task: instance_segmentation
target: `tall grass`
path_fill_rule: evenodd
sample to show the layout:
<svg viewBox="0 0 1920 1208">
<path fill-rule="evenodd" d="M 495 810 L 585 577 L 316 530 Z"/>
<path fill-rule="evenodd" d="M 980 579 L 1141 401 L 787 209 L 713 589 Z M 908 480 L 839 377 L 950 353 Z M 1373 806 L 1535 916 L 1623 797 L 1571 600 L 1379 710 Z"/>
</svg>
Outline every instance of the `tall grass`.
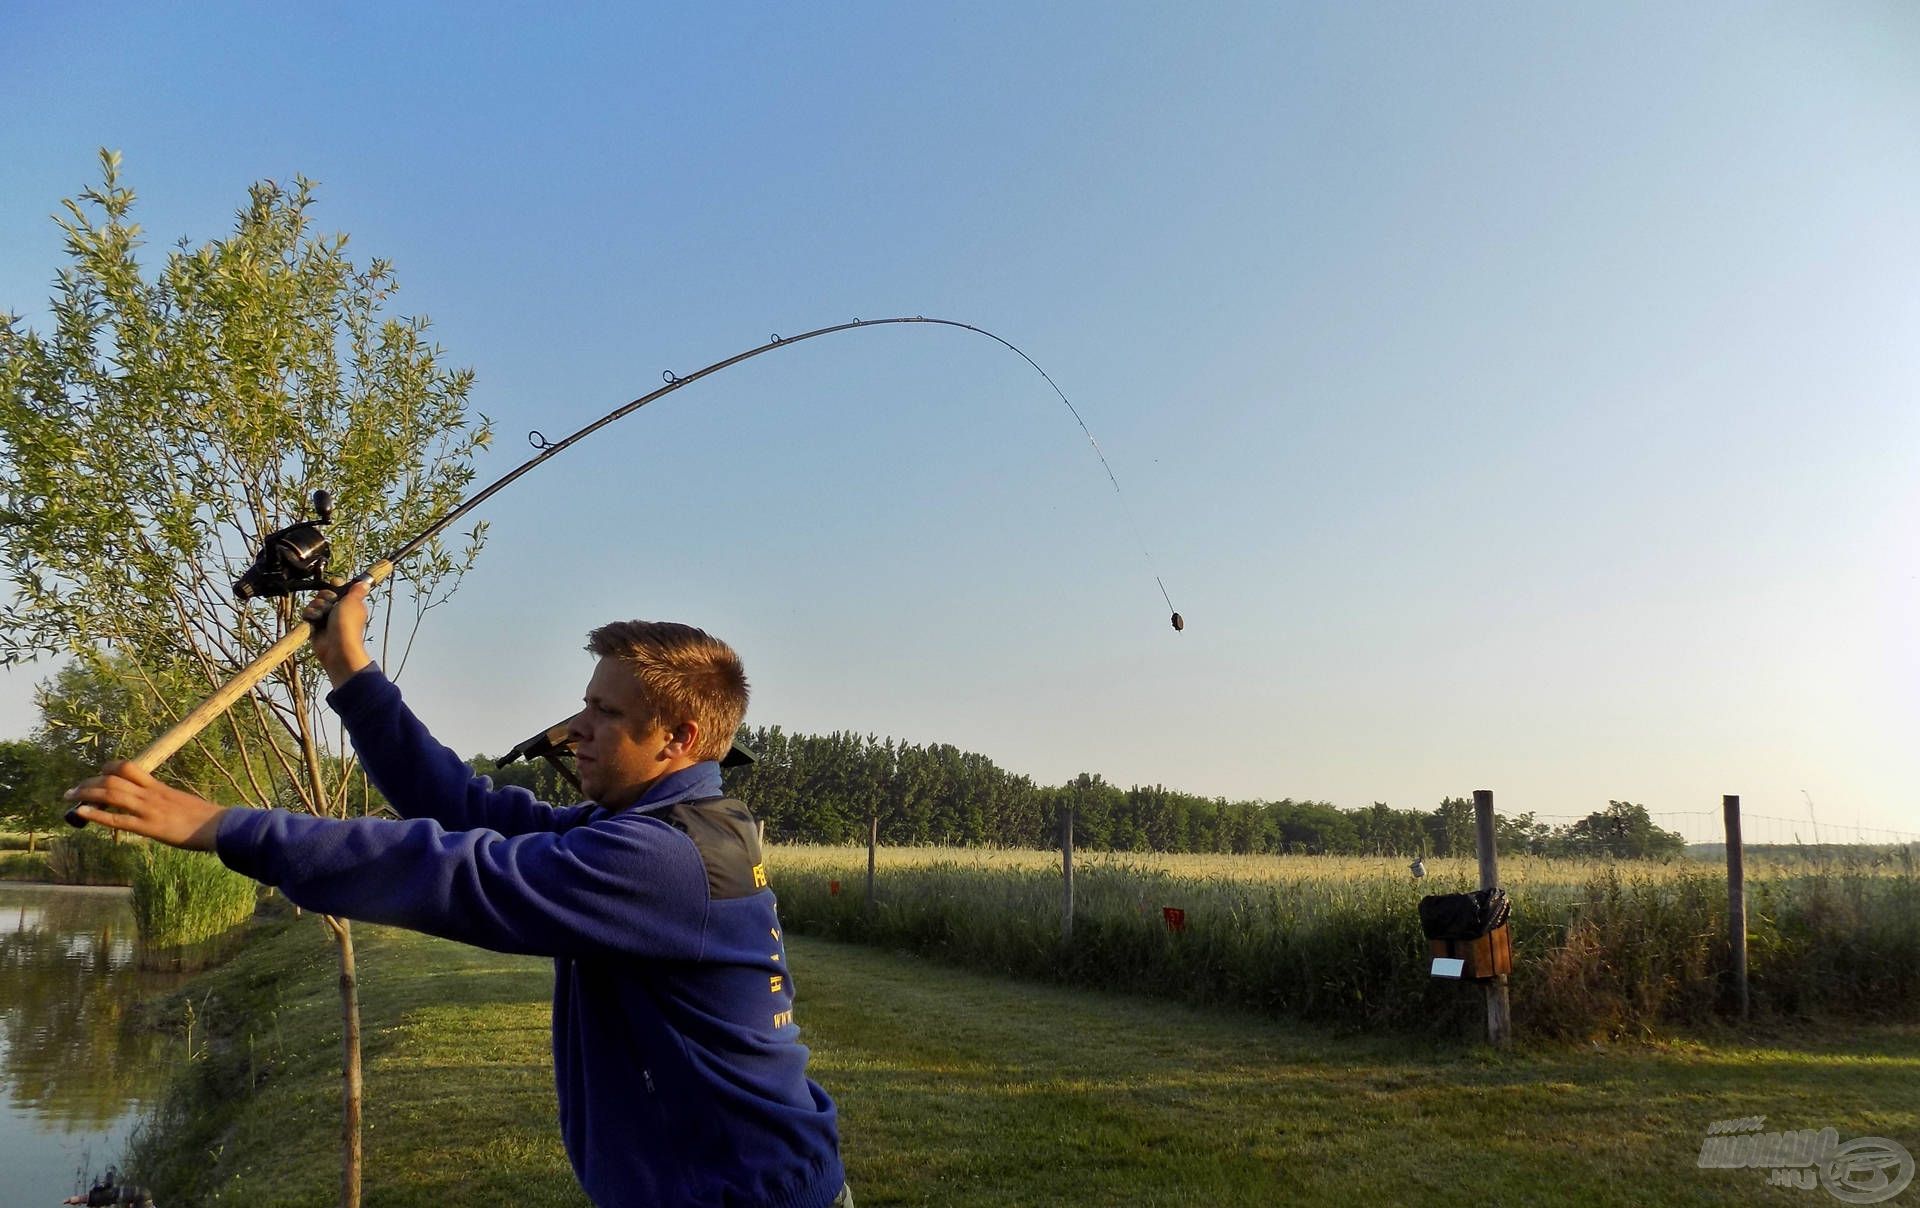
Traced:
<svg viewBox="0 0 1920 1208">
<path fill-rule="evenodd" d="M 125 842 L 114 842 L 112 836 L 93 827 L 54 838 L 46 846 L 48 867 L 56 883 L 82 885 L 130 885 L 138 859 L 138 845 Z"/>
<path fill-rule="evenodd" d="M 141 941 L 152 948 L 176 948 L 208 941 L 244 923 L 252 915 L 256 900 L 256 882 L 226 868 L 215 856 L 207 853 L 185 851 L 155 843 L 142 845 L 132 881 L 132 907 Z"/>
<path fill-rule="evenodd" d="M 1483 1001 L 1473 987 L 1434 979 L 1416 908 L 1422 894 L 1473 888 L 1472 862 L 1436 862 L 1418 883 L 1396 862 L 1307 857 L 1077 857 L 1072 942 L 1061 939 L 1061 882 L 1057 853 L 886 853 L 877 870 L 873 909 L 866 910 L 864 850 L 779 848 L 770 853 L 770 869 L 787 928 L 906 949 L 973 967 L 1379 1029 L 1472 1028 Z M 1516 861 L 1506 885 L 1514 900 L 1515 971 L 1512 980 L 1515 1023 L 1533 1034 L 1582 1038 L 1709 1022 L 1726 1008 L 1729 956 L 1724 878 L 1708 865 L 1607 865 L 1562 861 Z M 1860 868 L 1778 875 L 1749 881 L 1749 970 L 1753 1000 L 1761 1012 L 1895 1018 L 1920 1017 L 1920 887 L 1913 876 Z M 1168 930 L 1162 907 L 1184 911 L 1185 931 Z"/>
</svg>

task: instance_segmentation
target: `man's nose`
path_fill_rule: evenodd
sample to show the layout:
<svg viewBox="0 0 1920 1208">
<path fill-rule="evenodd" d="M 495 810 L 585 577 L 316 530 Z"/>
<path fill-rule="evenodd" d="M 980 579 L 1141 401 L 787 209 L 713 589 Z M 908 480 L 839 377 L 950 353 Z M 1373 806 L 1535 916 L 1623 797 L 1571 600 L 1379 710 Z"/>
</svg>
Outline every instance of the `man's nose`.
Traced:
<svg viewBox="0 0 1920 1208">
<path fill-rule="evenodd" d="M 585 739 L 586 735 L 581 723 L 584 713 L 584 709 L 567 720 L 567 735 L 570 742 L 577 744 Z"/>
</svg>

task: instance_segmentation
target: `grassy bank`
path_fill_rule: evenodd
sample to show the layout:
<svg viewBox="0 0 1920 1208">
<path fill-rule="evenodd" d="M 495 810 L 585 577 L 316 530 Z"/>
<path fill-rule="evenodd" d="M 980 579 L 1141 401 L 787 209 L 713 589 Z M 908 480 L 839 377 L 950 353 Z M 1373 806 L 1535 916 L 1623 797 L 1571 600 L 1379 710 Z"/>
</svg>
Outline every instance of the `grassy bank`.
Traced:
<svg viewBox="0 0 1920 1208">
<path fill-rule="evenodd" d="M 50 836 L 43 833 L 32 834 L 0 830 L 0 881 L 51 882 L 52 874 L 46 853 L 46 845 Z"/>
<path fill-rule="evenodd" d="M 1823 1127 L 1920 1143 L 1920 1028 L 1794 1029 L 1767 1041 L 1525 1049 L 1504 1056 L 1414 1036 L 1354 1038 L 1242 1014 L 973 974 L 871 949 L 793 936 L 789 946 L 815 1075 L 841 1103 L 845 1152 L 860 1204 L 1350 1204 L 1358 1194 L 1439 1205 L 1804 1203 L 1806 1193 L 1765 1187 L 1765 1172 L 1697 1169 L 1704 1128 L 1714 1120 L 1766 1114 L 1770 1128 Z M 547 962 L 497 956 L 387 929 L 362 927 L 358 933 L 367 1044 L 367 1208 L 468 1203 L 580 1204 L 558 1144 L 547 1050 Z M 185 1083 L 196 1088 L 148 1145 L 143 1162 L 166 1203 L 244 1203 L 254 1208 L 330 1203 L 334 1190 L 338 1032 L 331 955 L 313 920 L 263 924 L 248 949 L 157 1014 L 191 1003 L 223 1039 L 201 1037 Z"/>
<path fill-rule="evenodd" d="M 57 884 L 126 886 L 132 882 L 141 842 L 115 841 L 112 835 L 95 828 L 49 835 L 43 831 L 34 837 L 33 851 L 29 851 L 29 836 L 16 833 L 0 833 L 0 880 L 40 882 Z"/>
<path fill-rule="evenodd" d="M 45 851 L 29 852 L 24 849 L 0 850 L 0 881 L 53 883 L 54 879 L 51 865 Z"/>
<path fill-rule="evenodd" d="M 386 928 L 356 927 L 366 1085 L 366 1205 L 440 1205 L 456 1202 L 570 1205 L 582 1203 L 559 1145 L 548 1048 L 550 962 L 502 956 Z M 164 1203 L 245 1203 L 251 1208 L 295 1208 L 332 1202 L 337 1194 L 340 1036 L 335 955 L 317 917 L 291 919 L 279 904 L 268 905 L 244 948 L 223 966 L 198 977 L 178 999 L 155 1010 L 164 1023 L 193 1010 L 203 1037 L 168 1098 L 136 1143 L 133 1163 Z"/>
<path fill-rule="evenodd" d="M 1431 1030 L 1437 1021 L 1471 1029 L 1474 1012 L 1451 985 L 1434 981 L 1416 907 L 1422 894 L 1471 888 L 1476 872 L 1468 861 L 1435 861 L 1426 880 L 1414 881 L 1397 861 L 1312 857 L 1077 855 L 1073 943 L 1061 943 L 1061 877 L 1055 852 L 883 851 L 869 911 L 863 849 L 785 847 L 769 856 L 789 930 L 916 952 L 972 968 L 1094 986 L 1122 985 L 1202 1005 L 1233 1006 L 1358 1028 Z M 1729 1001 L 1725 882 L 1719 873 L 1689 861 L 1659 865 L 1516 859 L 1502 869 L 1513 903 L 1515 1024 L 1536 1034 L 1586 1040 L 1710 1024 Z M 1753 1000 L 1762 1014 L 1892 1020 L 1920 1019 L 1920 884 L 1908 869 L 1883 865 L 1757 873 L 1749 879 L 1749 966 Z M 1184 931 L 1169 932 L 1161 911 L 1168 906 L 1184 911 Z"/>
</svg>

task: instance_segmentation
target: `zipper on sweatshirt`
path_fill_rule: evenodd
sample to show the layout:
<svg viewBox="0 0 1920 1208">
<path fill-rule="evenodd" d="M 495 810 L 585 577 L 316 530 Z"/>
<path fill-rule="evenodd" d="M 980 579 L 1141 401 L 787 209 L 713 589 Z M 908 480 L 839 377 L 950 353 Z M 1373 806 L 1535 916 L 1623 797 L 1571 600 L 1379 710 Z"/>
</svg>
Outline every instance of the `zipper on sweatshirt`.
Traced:
<svg viewBox="0 0 1920 1208">
<path fill-rule="evenodd" d="M 655 1084 L 649 1069 L 643 1069 L 643 1079 L 646 1091 L 650 1095 L 655 1093 Z"/>
</svg>

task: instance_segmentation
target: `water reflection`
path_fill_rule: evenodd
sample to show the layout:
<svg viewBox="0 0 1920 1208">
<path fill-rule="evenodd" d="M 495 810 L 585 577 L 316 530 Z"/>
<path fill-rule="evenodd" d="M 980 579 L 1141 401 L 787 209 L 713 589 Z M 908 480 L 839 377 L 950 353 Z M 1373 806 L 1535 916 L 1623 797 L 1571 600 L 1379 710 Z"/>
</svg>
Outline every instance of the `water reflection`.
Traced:
<svg viewBox="0 0 1920 1208">
<path fill-rule="evenodd" d="M 180 974 L 144 972 L 137 967 L 132 918 L 125 891 L 0 884 L 0 1088 L 4 1088 L 4 1110 L 0 1110 L 0 1170 L 8 1171 L 0 1208 L 17 1195 L 32 1195 L 20 1203 L 59 1200 L 79 1172 L 76 1160 L 101 1166 L 112 1159 L 141 1100 L 152 1093 L 161 1077 L 166 1039 L 152 1030 L 127 1027 L 128 1016 L 142 1002 L 179 983 Z"/>
</svg>

